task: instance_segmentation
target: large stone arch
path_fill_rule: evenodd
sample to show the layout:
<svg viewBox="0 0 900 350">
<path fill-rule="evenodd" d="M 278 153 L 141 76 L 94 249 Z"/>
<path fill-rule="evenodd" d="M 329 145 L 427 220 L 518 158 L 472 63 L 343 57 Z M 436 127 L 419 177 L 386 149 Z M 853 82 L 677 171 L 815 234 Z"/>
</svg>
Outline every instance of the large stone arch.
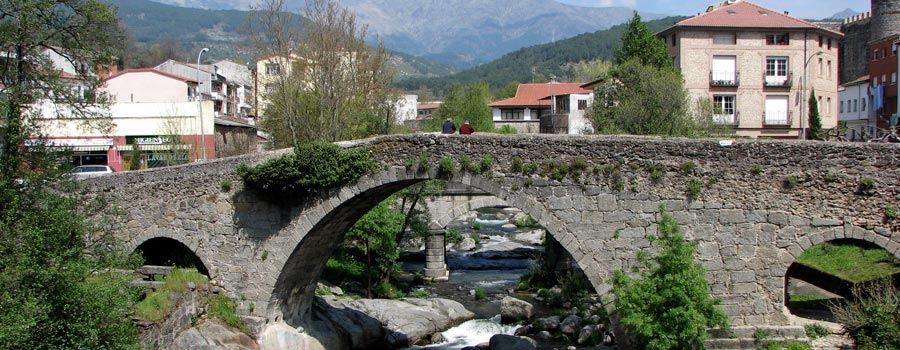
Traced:
<svg viewBox="0 0 900 350">
<path fill-rule="evenodd" d="M 285 230 L 300 229 L 290 235 L 295 237 L 297 244 L 282 244 L 275 256 L 285 257 L 277 279 L 271 287 L 272 292 L 267 306 L 267 317 L 271 320 L 284 320 L 293 324 L 301 324 L 308 320 L 310 307 L 314 296 L 315 285 L 323 269 L 325 261 L 329 258 L 346 231 L 367 211 L 392 194 L 413 184 L 430 179 L 438 178 L 436 172 L 418 172 L 401 167 L 394 167 L 388 170 L 362 178 L 355 184 L 340 189 L 327 198 L 322 198 L 318 204 L 302 211 L 314 215 L 300 215 L 296 220 L 300 225 L 296 226 L 288 225 Z M 482 190 L 527 213 L 539 221 L 558 239 L 571 236 L 562 223 L 551 214 L 544 203 L 521 193 L 511 193 L 498 181 L 485 176 L 467 174 L 451 180 Z M 571 252 L 578 250 L 572 239 L 561 241 L 563 248 Z M 601 282 L 597 273 L 588 269 L 591 281 L 596 286 Z M 272 263 L 280 264 L 281 260 Z"/>
<path fill-rule="evenodd" d="M 144 240 L 135 246 L 132 251 L 139 251 L 143 253 L 145 261 L 150 260 L 152 264 L 162 265 L 164 263 L 156 261 L 160 257 L 154 256 L 147 256 L 148 250 L 152 254 L 159 254 L 170 259 L 177 259 L 176 265 L 180 267 L 194 266 L 201 273 L 211 278 L 213 277 L 210 271 L 210 266 L 207 265 L 206 260 L 199 255 L 196 246 L 192 248 L 176 238 L 161 235 L 157 235 Z"/>
</svg>

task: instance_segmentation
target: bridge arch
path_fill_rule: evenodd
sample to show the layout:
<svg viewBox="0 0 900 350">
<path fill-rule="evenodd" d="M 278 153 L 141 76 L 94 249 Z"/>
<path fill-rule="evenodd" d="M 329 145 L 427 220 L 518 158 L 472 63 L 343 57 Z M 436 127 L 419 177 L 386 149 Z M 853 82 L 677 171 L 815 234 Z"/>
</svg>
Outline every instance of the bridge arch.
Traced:
<svg viewBox="0 0 900 350">
<path fill-rule="evenodd" d="M 292 233 L 297 239 L 295 245 L 285 245 L 275 256 L 285 256 L 284 262 L 273 288 L 267 311 L 270 319 L 283 320 L 293 324 L 302 324 L 308 320 L 316 286 L 325 264 L 350 227 L 369 210 L 392 194 L 402 189 L 423 181 L 440 178 L 435 171 L 419 172 L 401 167 L 394 167 L 388 170 L 362 178 L 357 183 L 335 192 L 328 198 L 323 198 L 319 205 L 303 211 L 315 213 L 313 217 L 305 216 L 303 223 L 309 222 L 310 228 L 305 230 L 302 223 L 299 231 Z M 571 235 L 560 220 L 553 216 L 544 203 L 522 193 L 510 192 L 501 182 L 487 176 L 466 174 L 449 180 L 486 191 L 500 200 L 490 203 L 501 203 L 518 208 L 536 219 L 571 253 L 579 250 L 572 239 L 563 240 Z M 596 272 L 588 275 L 595 287 L 601 284 L 601 277 L 608 274 Z M 608 286 L 600 289 L 609 291 Z"/>
<path fill-rule="evenodd" d="M 438 216 L 432 216 L 431 227 L 436 228 L 445 228 L 452 221 L 466 213 L 478 209 L 492 207 L 511 206 L 507 201 L 495 196 L 483 196 L 455 206 L 451 209 L 443 212 Z"/>
<path fill-rule="evenodd" d="M 158 236 L 145 240 L 137 245 L 134 250 L 142 253 L 145 265 L 160 265 L 165 266 L 188 267 L 196 268 L 202 274 L 211 277 L 208 267 L 195 251 L 177 239 L 163 236 Z"/>
</svg>

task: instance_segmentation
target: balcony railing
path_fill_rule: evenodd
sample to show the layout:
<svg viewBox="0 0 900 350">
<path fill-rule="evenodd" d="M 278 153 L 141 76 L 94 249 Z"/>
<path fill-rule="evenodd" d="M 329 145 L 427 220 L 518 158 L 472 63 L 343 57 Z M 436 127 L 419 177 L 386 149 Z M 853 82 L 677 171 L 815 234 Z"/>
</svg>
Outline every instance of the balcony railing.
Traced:
<svg viewBox="0 0 900 350">
<path fill-rule="evenodd" d="M 791 87 L 792 85 L 793 75 L 790 71 L 787 76 L 778 76 L 764 75 L 763 77 L 764 87 Z"/>
<path fill-rule="evenodd" d="M 718 125 L 731 126 L 738 126 L 740 122 L 739 121 L 739 112 L 737 111 L 733 114 L 713 114 L 713 123 Z"/>
<path fill-rule="evenodd" d="M 763 126 L 768 127 L 790 127 L 792 124 L 792 111 L 783 112 L 769 113 L 763 112 Z"/>
<path fill-rule="evenodd" d="M 739 72 L 710 72 L 710 87 L 735 87 L 739 86 Z"/>
<path fill-rule="evenodd" d="M 552 115 L 546 115 L 540 116 L 540 133 L 559 134 L 564 134 L 568 133 L 568 124 L 569 114 L 554 114 Z"/>
</svg>

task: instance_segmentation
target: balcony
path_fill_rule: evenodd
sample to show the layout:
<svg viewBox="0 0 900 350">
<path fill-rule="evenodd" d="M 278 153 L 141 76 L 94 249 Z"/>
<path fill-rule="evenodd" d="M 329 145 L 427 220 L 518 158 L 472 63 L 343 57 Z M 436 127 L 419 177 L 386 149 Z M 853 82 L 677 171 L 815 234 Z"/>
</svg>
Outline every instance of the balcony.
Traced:
<svg viewBox="0 0 900 350">
<path fill-rule="evenodd" d="M 739 86 L 739 72 L 710 72 L 710 87 L 735 87 Z"/>
<path fill-rule="evenodd" d="M 544 115 L 540 116 L 540 133 L 557 134 L 568 134 L 568 124 L 569 114 L 554 114 L 552 115 Z"/>
<path fill-rule="evenodd" d="M 763 127 L 780 128 L 787 128 L 791 127 L 792 123 L 792 111 L 787 111 L 785 112 L 777 112 L 769 113 L 763 112 Z"/>
<path fill-rule="evenodd" d="M 763 75 L 763 83 L 764 87 L 777 88 L 790 88 L 792 85 L 793 75 L 791 71 L 787 76 L 779 76 Z"/>
<path fill-rule="evenodd" d="M 733 114 L 714 114 L 712 120 L 714 124 L 724 126 L 732 126 L 736 127 L 740 124 L 739 117 L 739 112 L 737 111 Z"/>
</svg>

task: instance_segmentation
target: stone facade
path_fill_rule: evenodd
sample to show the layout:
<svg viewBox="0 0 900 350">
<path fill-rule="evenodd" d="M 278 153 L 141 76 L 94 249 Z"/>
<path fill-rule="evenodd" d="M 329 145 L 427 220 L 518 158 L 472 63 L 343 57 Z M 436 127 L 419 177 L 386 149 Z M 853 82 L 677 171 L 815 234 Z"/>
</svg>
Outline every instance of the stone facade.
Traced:
<svg viewBox="0 0 900 350">
<path fill-rule="evenodd" d="M 82 181 L 86 193 L 107 196 L 123 210 L 121 237 L 132 248 L 153 237 L 168 237 L 184 243 L 204 261 L 213 280 L 239 301 L 243 313 L 298 325 L 308 322 L 315 288 L 325 262 L 348 229 L 365 212 L 396 191 L 436 176 L 435 165 L 429 170 L 403 166 L 426 150 L 434 164 L 446 156 L 457 160 L 466 155 L 476 160 L 489 153 L 495 160 L 492 170 L 482 175 L 461 174 L 450 181 L 482 189 L 533 216 L 570 253 L 589 278 L 597 292 L 609 297 L 613 272 L 633 266 L 637 250 L 654 247 L 646 236 L 655 234 L 661 203 L 678 220 L 687 236 L 698 242 L 697 258 L 707 270 L 712 294 L 723 299 L 723 306 L 735 325 L 785 324 L 785 273 L 795 258 L 812 245 L 844 237 L 872 242 L 900 257 L 900 222 L 884 223 L 883 208 L 896 204 L 900 181 L 900 151 L 895 145 L 757 141 L 738 141 L 723 147 L 717 141 L 626 137 L 579 137 L 548 135 L 489 136 L 402 135 L 344 143 L 346 147 L 368 147 L 383 167 L 353 183 L 290 207 L 268 203 L 243 187 L 234 170 L 239 164 L 254 164 L 288 151 L 280 151 L 222 159 L 206 163 L 119 174 Z M 529 162 L 569 162 L 582 156 L 590 169 L 621 163 L 621 182 L 589 172 L 578 180 L 555 181 L 539 176 L 510 173 L 510 161 L 516 155 Z M 686 183 L 693 178 L 702 181 L 704 188 L 695 200 L 685 197 Z M 875 194 L 855 194 L 862 177 L 875 180 Z M 660 184 L 650 180 L 647 166 L 663 165 L 666 175 Z M 796 178 L 796 187 L 789 190 L 782 185 L 789 176 Z M 697 166 L 687 174 L 681 171 L 686 161 Z M 223 179 L 234 183 L 229 191 L 222 190 Z"/>
<path fill-rule="evenodd" d="M 878 40 L 893 35 L 900 34 L 900 0 L 871 0 L 872 18 L 870 41 Z"/>
<path fill-rule="evenodd" d="M 870 16 L 860 16 L 860 17 L 842 24 L 841 30 L 844 35 L 840 42 L 839 59 L 839 80 L 841 84 L 855 80 L 868 74 L 869 61 L 868 50 L 868 43 L 870 38 L 871 20 Z"/>
</svg>

